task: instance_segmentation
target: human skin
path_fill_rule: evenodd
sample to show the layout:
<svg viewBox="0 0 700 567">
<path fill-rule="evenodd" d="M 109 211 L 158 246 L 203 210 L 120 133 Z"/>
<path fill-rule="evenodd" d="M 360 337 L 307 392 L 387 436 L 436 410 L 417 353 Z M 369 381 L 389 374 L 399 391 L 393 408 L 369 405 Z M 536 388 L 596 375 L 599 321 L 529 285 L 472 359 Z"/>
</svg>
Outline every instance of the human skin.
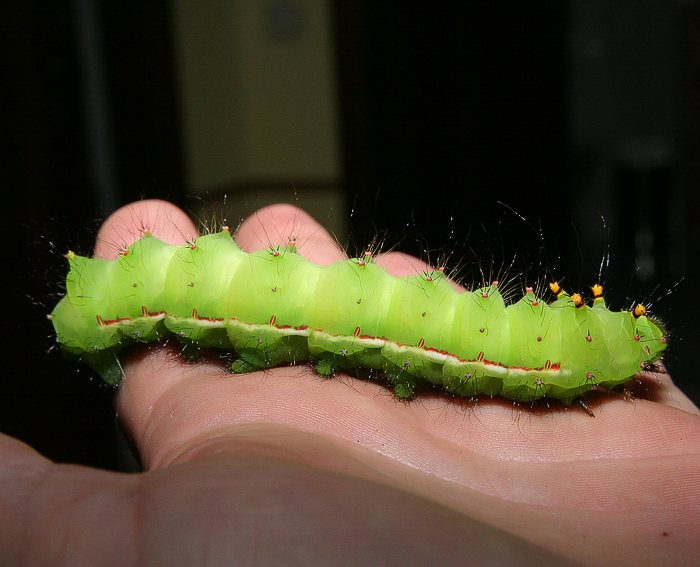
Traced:
<svg viewBox="0 0 700 567">
<path fill-rule="evenodd" d="M 664 373 L 644 378 L 650 399 L 627 399 L 616 394 L 594 395 L 588 400 L 595 418 L 575 406 L 530 409 L 501 399 L 459 400 L 436 394 L 421 394 L 411 402 L 398 401 L 383 384 L 342 375 L 322 380 L 305 365 L 231 376 L 216 358 L 186 363 L 173 348 L 144 347 L 131 350 L 123 358 L 125 377 L 117 398 L 118 419 L 139 454 L 145 473 L 124 474 L 50 462 L 19 441 L 0 435 L 0 564 L 5 565 L 63 565 L 398 564 L 535 564 L 686 565 L 700 557 L 700 412 Z M 265 208 L 246 220 L 236 233 L 237 243 L 247 251 L 281 243 L 295 233 L 300 254 L 322 265 L 345 257 L 329 233 L 296 207 L 279 205 Z M 143 228 L 169 243 L 181 243 L 197 235 L 193 223 L 174 205 L 160 201 L 142 201 L 118 210 L 101 227 L 95 251 L 98 257 L 114 258 L 120 247 L 140 237 Z M 418 259 L 393 252 L 375 260 L 397 276 L 426 268 Z"/>
</svg>

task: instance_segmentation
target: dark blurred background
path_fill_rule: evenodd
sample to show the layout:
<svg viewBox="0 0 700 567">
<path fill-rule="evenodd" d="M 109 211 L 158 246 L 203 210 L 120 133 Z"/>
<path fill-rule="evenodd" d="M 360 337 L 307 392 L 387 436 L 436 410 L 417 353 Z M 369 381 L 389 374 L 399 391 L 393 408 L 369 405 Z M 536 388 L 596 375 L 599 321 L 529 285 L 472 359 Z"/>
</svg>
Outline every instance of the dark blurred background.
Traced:
<svg viewBox="0 0 700 567">
<path fill-rule="evenodd" d="M 620 310 L 643 300 L 665 321 L 673 339 L 666 360 L 674 378 L 696 401 L 700 400 L 693 345 L 699 338 L 694 287 L 699 275 L 700 228 L 700 1 L 639 0 L 633 3 L 580 0 L 524 3 L 513 0 L 436 3 L 412 11 L 401 2 L 285 0 L 96 2 L 88 0 L 24 1 L 4 7 L 1 25 L 5 159 L 2 174 L 6 233 L 4 354 L 7 366 L 0 393 L 0 430 L 27 442 L 52 459 L 119 468 L 126 448 L 118 439 L 112 392 L 85 370 L 48 351 L 53 342 L 46 316 L 61 294 L 68 248 L 89 254 L 99 222 L 120 205 L 144 197 L 168 198 L 201 218 L 226 216 L 230 225 L 265 203 L 281 200 L 296 202 L 333 230 L 344 244 L 361 249 L 377 234 L 388 234 L 387 243 L 416 254 L 453 252 L 467 281 L 516 257 L 511 272 L 532 283 L 552 273 L 573 289 L 584 289 L 598 279 L 602 260 L 609 301 Z"/>
</svg>

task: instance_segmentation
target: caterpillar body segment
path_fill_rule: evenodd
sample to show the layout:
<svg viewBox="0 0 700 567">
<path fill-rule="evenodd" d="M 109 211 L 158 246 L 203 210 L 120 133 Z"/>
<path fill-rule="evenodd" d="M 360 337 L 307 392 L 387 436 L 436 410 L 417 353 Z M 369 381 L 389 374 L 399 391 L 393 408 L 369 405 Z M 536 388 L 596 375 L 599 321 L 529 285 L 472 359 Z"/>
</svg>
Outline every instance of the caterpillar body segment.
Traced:
<svg viewBox="0 0 700 567">
<path fill-rule="evenodd" d="M 429 382 L 459 396 L 497 395 L 516 401 L 532 401 L 545 397 L 570 403 L 594 387 L 616 387 L 660 358 L 666 345 L 663 329 L 638 306 L 633 312 L 608 310 L 600 286 L 593 286 L 594 306 L 586 306 L 578 294 L 570 296 L 555 283 L 550 286 L 557 299 L 547 305 L 530 287 L 519 301 L 507 306 L 496 283 L 471 291 L 458 293 L 440 270 L 396 278 L 371 261 L 371 254 L 321 267 L 297 254 L 295 246 L 273 247 L 251 253 L 241 252 L 226 228 L 182 246 L 170 246 L 146 233 L 115 261 L 91 259 L 68 253 L 67 293 L 50 316 L 63 351 L 88 363 L 110 384 L 122 379 L 117 353 L 130 343 L 158 341 L 172 334 L 189 347 L 232 349 L 238 354 L 231 370 L 241 372 L 311 361 L 320 375 L 361 367 L 382 371 L 399 398 L 412 398 L 415 388 Z"/>
</svg>

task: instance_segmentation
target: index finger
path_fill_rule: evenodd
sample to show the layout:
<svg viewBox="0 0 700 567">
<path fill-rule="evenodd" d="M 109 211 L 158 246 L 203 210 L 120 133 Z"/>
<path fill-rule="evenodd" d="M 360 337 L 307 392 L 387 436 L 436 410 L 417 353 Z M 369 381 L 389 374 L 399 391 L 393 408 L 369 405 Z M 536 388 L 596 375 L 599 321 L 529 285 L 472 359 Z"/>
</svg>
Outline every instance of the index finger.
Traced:
<svg viewBox="0 0 700 567">
<path fill-rule="evenodd" d="M 95 248 L 95 254 L 96 258 L 111 259 L 118 257 L 120 250 L 131 244 L 143 236 L 147 232 L 169 244 L 182 244 L 197 237 L 197 229 L 191 219 L 180 208 L 169 202 L 155 199 L 138 201 L 127 205 L 117 210 L 104 221 L 98 233 Z"/>
</svg>

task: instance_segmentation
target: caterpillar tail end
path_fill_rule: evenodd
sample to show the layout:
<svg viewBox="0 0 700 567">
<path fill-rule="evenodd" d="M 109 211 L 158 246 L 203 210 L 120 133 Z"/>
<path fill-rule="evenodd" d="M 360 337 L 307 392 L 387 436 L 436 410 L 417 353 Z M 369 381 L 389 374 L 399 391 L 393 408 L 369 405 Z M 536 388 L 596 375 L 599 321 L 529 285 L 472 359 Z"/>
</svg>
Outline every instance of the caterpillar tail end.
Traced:
<svg viewBox="0 0 700 567">
<path fill-rule="evenodd" d="M 84 353 L 79 359 L 85 363 L 98 373 L 105 383 L 112 386 L 118 386 L 124 376 L 123 370 L 119 360 L 117 352 L 111 349 L 107 349 L 94 353 Z"/>
</svg>

